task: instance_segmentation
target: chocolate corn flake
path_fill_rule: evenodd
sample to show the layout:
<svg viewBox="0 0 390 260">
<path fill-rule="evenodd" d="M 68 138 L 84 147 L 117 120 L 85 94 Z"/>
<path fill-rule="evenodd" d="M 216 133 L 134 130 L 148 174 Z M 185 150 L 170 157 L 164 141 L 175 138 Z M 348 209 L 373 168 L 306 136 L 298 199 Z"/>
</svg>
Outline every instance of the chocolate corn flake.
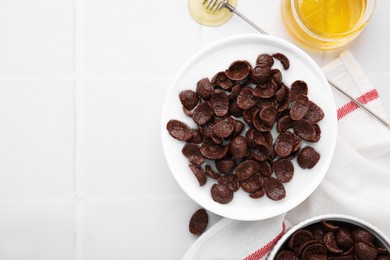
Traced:
<svg viewBox="0 0 390 260">
<path fill-rule="evenodd" d="M 235 169 L 236 165 L 236 161 L 233 159 L 220 159 L 215 161 L 215 165 L 218 171 L 223 174 L 228 174 L 232 172 Z"/>
<path fill-rule="evenodd" d="M 185 123 L 178 120 L 173 120 L 175 119 L 171 120 L 167 123 L 167 129 L 170 135 L 174 138 L 180 141 L 186 141 L 190 139 L 194 134 L 190 127 L 186 124 Z"/>
<path fill-rule="evenodd" d="M 269 198 L 276 201 L 283 199 L 286 195 L 286 193 L 285 189 L 283 185 L 280 181 L 273 177 L 269 177 L 264 180 L 264 184 L 265 192 L 268 198 Z"/>
<path fill-rule="evenodd" d="M 221 71 L 222 72 L 219 72 L 212 78 L 211 83 L 214 86 L 219 87 L 225 90 L 229 90 L 234 86 L 234 82 L 229 79 L 226 75 L 225 72 Z"/>
<path fill-rule="evenodd" d="M 216 183 L 212 185 L 211 190 L 211 195 L 213 200 L 221 204 L 225 204 L 230 202 L 233 198 L 234 194 L 233 191 L 230 190 L 228 186 L 223 184 Z"/>
<path fill-rule="evenodd" d="M 229 100 L 227 95 L 226 92 L 225 92 L 221 90 L 217 90 L 213 93 L 211 94 L 210 99 L 210 103 L 215 115 L 219 117 L 225 116 L 228 112 L 229 106 Z"/>
<path fill-rule="evenodd" d="M 250 81 L 256 84 L 260 84 L 265 83 L 270 79 L 272 75 L 271 68 L 268 66 L 257 66 L 252 69 L 251 70 L 249 76 Z"/>
<path fill-rule="evenodd" d="M 236 170 L 236 174 L 239 181 L 241 181 L 245 180 L 249 178 L 256 173 L 258 173 L 260 169 L 260 167 L 258 163 L 256 161 L 252 160 L 247 160 L 242 162 L 237 166 Z"/>
<path fill-rule="evenodd" d="M 205 160 L 205 157 L 201 154 L 199 145 L 197 145 L 192 143 L 188 143 L 183 147 L 182 151 L 183 155 L 188 158 L 188 160 L 192 163 L 197 165 L 201 165 Z"/>
<path fill-rule="evenodd" d="M 205 173 L 202 168 L 198 165 L 192 164 L 190 164 L 189 167 L 198 181 L 199 185 L 201 186 L 205 185 L 205 184 L 207 180 Z"/>
<path fill-rule="evenodd" d="M 262 54 L 258 56 L 256 60 L 256 65 L 264 67 L 265 66 L 272 67 L 274 63 L 274 60 L 271 55 L 267 54 Z"/>
<path fill-rule="evenodd" d="M 189 222 L 189 231 L 193 234 L 198 236 L 202 234 L 205 230 L 208 224 L 208 215 L 205 209 L 201 208 L 202 209 L 197 210 L 192 216 Z"/>
<path fill-rule="evenodd" d="M 231 80 L 235 81 L 239 81 L 244 79 L 248 76 L 250 72 L 252 67 L 248 61 L 243 60 L 241 61 L 237 61 L 233 62 L 225 72 L 226 76 Z"/>
<path fill-rule="evenodd" d="M 194 121 L 197 125 L 203 125 L 212 119 L 214 112 L 213 108 L 210 106 L 209 102 L 203 102 L 196 107 L 193 113 L 193 117 L 192 117 Z"/>
<path fill-rule="evenodd" d="M 255 192 L 260 189 L 261 189 L 262 185 L 262 179 L 260 175 L 258 174 L 254 174 L 249 178 L 245 180 L 240 182 L 240 185 L 242 189 L 246 192 L 251 193 Z"/>
<path fill-rule="evenodd" d="M 182 103 L 183 107 L 187 109 L 188 110 L 192 110 L 197 105 L 199 101 L 199 97 L 198 96 L 194 91 L 190 90 L 183 90 L 179 95 L 180 102 Z"/>
<path fill-rule="evenodd" d="M 281 159 L 277 159 L 274 163 L 274 168 L 275 174 L 278 180 L 283 183 L 287 183 L 291 181 L 293 177 L 294 173 L 294 167 L 291 161 L 291 160 L 284 158 L 279 158 Z"/>
<path fill-rule="evenodd" d="M 306 147 L 304 147 L 300 152 L 297 160 L 300 167 L 304 169 L 308 168 L 309 169 L 313 168 L 316 165 L 320 158 L 320 154 L 313 148 L 308 146 Z"/>
<path fill-rule="evenodd" d="M 290 64 L 289 60 L 284 54 L 280 53 L 276 53 L 271 56 L 273 57 L 281 62 L 282 65 L 285 70 L 288 70 L 290 66 Z"/>
<path fill-rule="evenodd" d="M 235 192 L 239 190 L 240 186 L 240 184 L 238 180 L 236 175 L 234 174 L 227 174 L 222 176 L 218 179 L 218 183 L 224 185 L 225 185 L 233 192 Z"/>
<path fill-rule="evenodd" d="M 240 108 L 244 110 L 246 110 L 251 108 L 256 105 L 257 101 L 257 99 L 253 94 L 253 92 L 251 88 L 247 86 L 243 88 L 237 98 L 237 103 Z"/>
</svg>

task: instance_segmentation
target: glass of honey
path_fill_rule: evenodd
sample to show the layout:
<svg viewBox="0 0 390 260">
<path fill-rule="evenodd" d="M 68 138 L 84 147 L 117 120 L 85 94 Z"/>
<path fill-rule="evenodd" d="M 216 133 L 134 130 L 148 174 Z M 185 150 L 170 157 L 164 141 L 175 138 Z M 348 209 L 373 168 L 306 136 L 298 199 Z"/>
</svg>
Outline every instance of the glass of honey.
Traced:
<svg viewBox="0 0 390 260">
<path fill-rule="evenodd" d="M 191 16 L 195 21 L 202 25 L 211 26 L 215 26 L 213 27 L 219 26 L 223 24 L 229 20 L 233 15 L 227 8 L 223 8 L 217 11 L 211 11 L 206 8 L 211 2 L 212 7 L 214 3 L 218 3 L 221 1 L 209 0 L 188 0 L 188 9 Z M 238 6 L 237 5 L 237 0 L 228 0 L 229 4 L 234 7 Z"/>
<path fill-rule="evenodd" d="M 292 36 L 296 38 L 300 43 L 310 48 L 317 49 L 333 49 L 341 47 L 349 43 L 360 34 L 369 21 L 375 9 L 376 0 L 281 0 L 281 11 L 285 26 Z"/>
</svg>

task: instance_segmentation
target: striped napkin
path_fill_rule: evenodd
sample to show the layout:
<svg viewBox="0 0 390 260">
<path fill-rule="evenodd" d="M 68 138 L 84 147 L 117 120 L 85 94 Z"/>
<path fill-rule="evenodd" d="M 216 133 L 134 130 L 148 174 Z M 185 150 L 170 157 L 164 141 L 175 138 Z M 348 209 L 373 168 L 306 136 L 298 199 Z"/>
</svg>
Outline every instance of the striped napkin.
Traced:
<svg viewBox="0 0 390 260">
<path fill-rule="evenodd" d="M 218 260 L 240 259 L 251 260 L 265 259 L 269 252 L 277 241 L 289 227 L 313 216 L 334 213 L 346 214 L 358 217 L 371 223 L 389 236 L 390 232 L 390 226 L 387 222 L 390 217 L 390 207 L 386 206 L 390 193 L 389 185 L 390 181 L 390 130 L 385 127 L 347 98 L 336 90 L 333 91 L 337 107 L 338 123 L 338 140 L 334 157 L 326 176 L 321 184 L 311 196 L 297 207 L 286 214 L 265 220 L 248 222 L 223 218 L 202 235 L 192 246 L 185 255 L 184 260 Z M 350 52 L 343 52 L 340 57 L 323 67 L 323 71 L 327 76 L 362 103 L 365 104 L 383 118 L 388 120 L 382 105 L 377 91 L 369 81 L 363 71 Z"/>
</svg>

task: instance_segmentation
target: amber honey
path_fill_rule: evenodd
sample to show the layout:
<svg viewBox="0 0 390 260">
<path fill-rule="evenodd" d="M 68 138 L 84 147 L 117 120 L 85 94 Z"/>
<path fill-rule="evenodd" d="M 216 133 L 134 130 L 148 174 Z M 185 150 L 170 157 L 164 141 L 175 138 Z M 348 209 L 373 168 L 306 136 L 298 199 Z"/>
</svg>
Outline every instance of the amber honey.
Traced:
<svg viewBox="0 0 390 260">
<path fill-rule="evenodd" d="M 307 46 L 319 49 L 333 49 L 344 45 L 356 38 L 365 26 L 373 13 L 375 5 L 375 0 L 286 0 L 282 0 L 281 12 L 285 25 L 288 30 L 298 41 Z"/>
</svg>

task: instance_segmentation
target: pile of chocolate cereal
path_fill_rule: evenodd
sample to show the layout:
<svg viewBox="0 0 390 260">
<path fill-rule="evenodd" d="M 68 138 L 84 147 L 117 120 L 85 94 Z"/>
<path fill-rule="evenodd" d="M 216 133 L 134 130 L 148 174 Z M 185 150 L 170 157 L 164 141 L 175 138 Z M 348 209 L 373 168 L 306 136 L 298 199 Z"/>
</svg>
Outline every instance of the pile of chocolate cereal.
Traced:
<svg viewBox="0 0 390 260">
<path fill-rule="evenodd" d="M 276 255 L 276 260 L 300 260 L 318 259 L 341 260 L 376 260 L 390 260 L 390 253 L 371 232 L 363 228 L 349 223 L 338 221 L 323 221 L 309 225 L 302 229 L 296 230 L 284 244 Z"/>
<path fill-rule="evenodd" d="M 182 91 L 178 96 L 183 107 L 183 112 L 195 122 L 197 128 L 191 128 L 184 122 L 173 119 L 167 123 L 167 130 L 172 137 L 186 143 L 182 150 L 183 155 L 188 158 L 190 169 L 202 187 L 209 178 L 216 182 L 212 185 L 211 194 L 213 200 L 222 204 L 229 203 L 237 190 L 241 189 L 248 193 L 250 198 L 257 199 L 265 195 L 272 200 L 281 200 L 287 195 L 283 184 L 291 181 L 294 174 L 294 167 L 291 161 L 296 157 L 299 166 L 304 169 L 312 169 L 320 159 L 320 154 L 308 144 L 320 141 L 321 131 L 318 122 L 324 118 L 324 113 L 322 109 L 308 98 L 308 85 L 302 80 L 297 80 L 288 87 L 283 81 L 282 71 L 273 67 L 276 58 L 282 65 L 284 70 L 288 70 L 290 65 L 289 59 L 280 52 L 272 55 L 266 54 L 259 55 L 254 66 L 246 60 L 236 60 L 224 71 L 218 72 L 212 79 L 206 78 L 201 79 L 197 82 L 195 91 L 190 89 Z M 276 128 L 277 136 L 272 136 L 272 128 Z"/>
</svg>

